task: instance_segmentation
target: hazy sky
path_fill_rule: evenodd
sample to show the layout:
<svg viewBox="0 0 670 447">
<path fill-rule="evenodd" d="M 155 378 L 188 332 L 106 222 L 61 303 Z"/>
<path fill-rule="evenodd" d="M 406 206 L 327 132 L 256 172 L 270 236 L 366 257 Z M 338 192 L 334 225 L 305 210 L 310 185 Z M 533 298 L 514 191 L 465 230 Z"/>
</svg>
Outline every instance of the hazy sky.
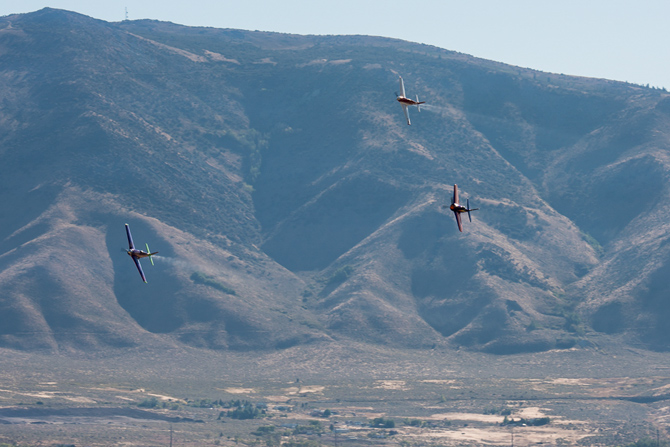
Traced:
<svg viewBox="0 0 670 447">
<path fill-rule="evenodd" d="M 303 34 L 359 34 L 391 37 L 434 45 L 443 48 L 524 67 L 558 73 L 613 79 L 670 88 L 670 58 L 668 54 L 670 39 L 670 1 L 666 0 L 498 0 L 280 0 L 180 0 L 0 0 L 0 15 L 35 11 L 47 6 L 70 10 L 108 21 L 124 20 L 126 6 L 130 20 L 148 18 L 195 26 L 272 31 Z"/>
</svg>

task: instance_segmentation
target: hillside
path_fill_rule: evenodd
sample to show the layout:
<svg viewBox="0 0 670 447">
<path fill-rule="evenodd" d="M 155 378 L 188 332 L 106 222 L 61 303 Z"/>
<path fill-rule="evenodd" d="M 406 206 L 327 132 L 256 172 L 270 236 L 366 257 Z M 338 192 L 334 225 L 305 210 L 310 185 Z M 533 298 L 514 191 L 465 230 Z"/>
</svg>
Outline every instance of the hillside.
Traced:
<svg viewBox="0 0 670 447">
<path fill-rule="evenodd" d="M 669 311 L 662 277 L 669 267 L 667 162 L 670 100 L 665 92 L 610 81 L 555 75 L 495 63 L 424 45 L 367 36 L 308 36 L 190 27 L 151 21 L 108 23 L 73 13 L 50 9 L 0 19 L 0 346 L 19 349 L 82 350 L 111 347 L 187 345 L 217 349 L 270 349 L 336 340 L 420 349 L 440 345 L 502 354 L 572 347 L 595 330 L 661 351 L 670 347 L 662 321 Z M 125 252 L 124 221 L 131 226 L 136 241 L 160 252 L 155 268 L 144 262 L 149 284 L 143 284 Z M 479 210 L 462 234 L 441 205 L 448 203 L 454 182 Z M 399 73 L 408 91 L 429 103 L 408 127 L 394 98 Z"/>
</svg>

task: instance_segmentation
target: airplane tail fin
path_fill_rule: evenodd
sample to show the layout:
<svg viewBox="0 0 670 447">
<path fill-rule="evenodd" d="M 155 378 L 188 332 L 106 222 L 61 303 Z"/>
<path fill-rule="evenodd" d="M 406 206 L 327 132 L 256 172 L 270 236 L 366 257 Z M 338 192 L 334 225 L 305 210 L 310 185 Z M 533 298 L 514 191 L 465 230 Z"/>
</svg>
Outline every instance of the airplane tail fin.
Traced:
<svg viewBox="0 0 670 447">
<path fill-rule="evenodd" d="M 149 256 L 148 256 L 153 267 L 154 264 L 155 266 L 153 259 L 152 260 L 152 255 L 156 254 L 157 252 L 152 254 L 149 248 L 148 243 L 146 243 L 147 253 L 149 253 Z"/>
<path fill-rule="evenodd" d="M 417 111 L 420 112 L 421 108 L 421 106 L 419 106 L 423 103 L 419 101 L 419 98 L 417 93 L 416 98 L 416 102 L 418 103 L 417 106 Z"/>
</svg>

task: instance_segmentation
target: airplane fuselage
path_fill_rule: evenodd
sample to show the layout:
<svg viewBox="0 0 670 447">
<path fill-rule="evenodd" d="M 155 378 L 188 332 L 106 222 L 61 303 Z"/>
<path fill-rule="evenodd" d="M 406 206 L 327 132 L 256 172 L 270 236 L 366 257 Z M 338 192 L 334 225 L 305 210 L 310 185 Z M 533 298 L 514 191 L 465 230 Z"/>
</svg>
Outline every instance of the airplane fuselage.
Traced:
<svg viewBox="0 0 670 447">
<path fill-rule="evenodd" d="M 450 208 L 453 212 L 457 212 L 461 213 L 469 211 L 467 209 L 467 208 L 459 204 L 453 203 L 455 204 L 451 204 Z"/>
<path fill-rule="evenodd" d="M 142 250 L 134 249 L 128 249 L 130 250 L 126 250 L 128 255 L 132 257 L 139 258 L 143 258 L 148 257 L 152 254 L 146 252 Z"/>
<path fill-rule="evenodd" d="M 403 105 L 409 106 L 413 106 L 423 104 L 426 102 L 418 102 L 408 98 L 402 96 L 398 96 L 400 97 L 397 97 L 397 101 L 401 103 Z"/>
</svg>

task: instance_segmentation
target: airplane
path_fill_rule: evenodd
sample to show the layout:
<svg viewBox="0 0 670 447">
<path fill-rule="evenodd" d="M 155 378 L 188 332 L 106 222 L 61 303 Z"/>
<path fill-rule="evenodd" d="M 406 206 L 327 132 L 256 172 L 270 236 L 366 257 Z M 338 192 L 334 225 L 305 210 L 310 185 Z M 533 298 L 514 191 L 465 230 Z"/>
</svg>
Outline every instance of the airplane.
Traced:
<svg viewBox="0 0 670 447">
<path fill-rule="evenodd" d="M 459 231 L 463 233 L 463 228 L 462 224 L 461 213 L 467 212 L 470 222 L 472 222 L 470 211 L 480 210 L 478 208 L 470 209 L 469 204 L 469 198 L 466 202 L 466 206 L 463 206 L 459 203 L 458 188 L 456 184 L 454 184 L 453 194 L 452 201 L 450 208 L 454 214 L 458 225 Z M 447 205 L 443 205 L 442 208 L 447 208 Z"/>
<path fill-rule="evenodd" d="M 408 108 L 410 106 L 417 106 L 418 111 L 420 112 L 420 105 L 425 103 L 425 101 L 421 102 L 419 100 L 418 95 L 416 95 L 416 101 L 410 99 L 405 96 L 405 90 L 403 80 L 399 75 L 400 91 L 400 95 L 396 93 L 397 98 L 396 98 L 403 108 L 403 109 L 408 125 L 412 125 L 409 117 Z"/>
<path fill-rule="evenodd" d="M 131 234 L 128 224 L 125 224 L 125 227 L 129 244 L 129 249 L 125 251 L 133 260 L 145 284 L 147 281 L 145 275 L 141 267 L 139 259 L 142 258 L 149 257 L 150 260 L 153 266 L 154 264 L 153 259 L 150 257 L 152 256 L 158 253 L 158 252 L 151 253 L 147 243 L 146 245 L 147 251 L 140 250 L 135 248 Z"/>
</svg>

